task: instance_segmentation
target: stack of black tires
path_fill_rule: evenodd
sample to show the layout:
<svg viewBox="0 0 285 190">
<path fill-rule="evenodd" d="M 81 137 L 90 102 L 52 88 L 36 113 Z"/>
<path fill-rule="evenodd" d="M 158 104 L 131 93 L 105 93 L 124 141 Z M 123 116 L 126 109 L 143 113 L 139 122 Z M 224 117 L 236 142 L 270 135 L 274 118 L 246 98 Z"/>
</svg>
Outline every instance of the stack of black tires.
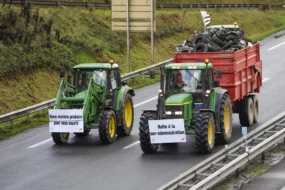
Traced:
<svg viewBox="0 0 285 190">
<path fill-rule="evenodd" d="M 222 28 L 218 30 L 213 28 L 210 28 L 200 34 L 196 35 L 194 39 L 192 40 L 184 40 L 180 45 L 176 47 L 176 52 L 231 52 L 239 50 L 252 45 L 252 43 L 250 42 L 245 38 L 242 30 L 238 31 L 232 31 L 225 29 Z"/>
</svg>

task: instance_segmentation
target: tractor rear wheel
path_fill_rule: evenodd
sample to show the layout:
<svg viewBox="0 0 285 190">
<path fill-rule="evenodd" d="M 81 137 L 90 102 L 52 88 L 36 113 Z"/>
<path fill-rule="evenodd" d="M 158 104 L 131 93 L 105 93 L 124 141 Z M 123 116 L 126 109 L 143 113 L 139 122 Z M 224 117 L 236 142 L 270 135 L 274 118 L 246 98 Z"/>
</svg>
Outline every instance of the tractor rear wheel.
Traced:
<svg viewBox="0 0 285 190">
<path fill-rule="evenodd" d="M 86 129 L 86 131 L 85 129 L 83 133 L 74 133 L 75 136 L 80 137 L 84 137 L 89 135 L 90 131 L 90 129 Z"/>
<path fill-rule="evenodd" d="M 134 113 L 133 107 L 133 103 L 132 96 L 128 93 L 126 95 L 124 99 L 124 107 L 122 113 L 122 121 L 123 125 L 117 127 L 117 135 L 120 136 L 126 136 L 130 135 L 133 127 Z"/>
<path fill-rule="evenodd" d="M 218 115 L 220 123 L 220 133 L 217 133 L 216 136 L 216 142 L 223 144 L 227 144 L 231 142 L 230 141 L 232 134 L 232 107 L 230 98 L 228 94 L 224 94 L 221 101 Z"/>
<path fill-rule="evenodd" d="M 58 133 L 54 132 L 50 135 L 52 135 L 53 140 L 55 144 L 66 144 L 69 138 L 69 133 Z"/>
<path fill-rule="evenodd" d="M 245 96 L 241 101 L 239 111 L 239 116 L 240 124 L 243 126 L 248 126 L 248 127 L 252 125 L 253 124 L 254 116 L 254 106 L 252 98 L 249 96 Z"/>
<path fill-rule="evenodd" d="M 110 144 L 114 142 L 115 141 L 116 133 L 116 118 L 115 114 L 113 110 L 107 110 L 109 111 L 105 111 L 101 112 L 100 116 L 99 117 L 99 135 L 100 141 L 104 144 Z"/>
<path fill-rule="evenodd" d="M 259 115 L 259 104 L 258 100 L 257 95 L 251 95 L 251 96 L 253 103 L 254 110 L 253 113 L 253 123 L 257 123 Z"/>
<path fill-rule="evenodd" d="M 148 121 L 151 120 L 153 120 L 157 118 L 156 113 L 146 112 L 141 115 L 139 125 L 139 137 L 141 149 L 144 153 L 149 154 L 149 153 L 153 153 L 157 152 L 159 144 L 151 144 L 149 126 Z"/>
<path fill-rule="evenodd" d="M 196 146 L 199 153 L 203 153 L 203 154 L 207 153 L 211 153 L 215 143 L 215 122 L 214 117 L 212 113 L 200 113 L 197 117 L 195 124 L 195 134 Z"/>
</svg>

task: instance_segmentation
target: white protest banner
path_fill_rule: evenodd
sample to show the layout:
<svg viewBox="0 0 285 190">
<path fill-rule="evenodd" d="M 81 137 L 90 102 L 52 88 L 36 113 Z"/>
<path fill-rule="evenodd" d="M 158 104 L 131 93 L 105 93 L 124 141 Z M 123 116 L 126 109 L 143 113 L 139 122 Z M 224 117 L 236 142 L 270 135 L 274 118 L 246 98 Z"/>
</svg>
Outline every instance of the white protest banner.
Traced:
<svg viewBox="0 0 285 190">
<path fill-rule="evenodd" d="M 168 119 L 164 120 L 148 120 L 149 126 L 151 143 L 153 144 L 160 143 L 173 143 L 186 142 L 185 130 L 184 125 L 184 120 L 182 119 Z"/>
<path fill-rule="evenodd" d="M 52 132 L 77 132 L 82 133 L 84 132 L 83 115 L 83 110 L 81 109 L 50 109 L 49 112 L 49 131 Z"/>
</svg>

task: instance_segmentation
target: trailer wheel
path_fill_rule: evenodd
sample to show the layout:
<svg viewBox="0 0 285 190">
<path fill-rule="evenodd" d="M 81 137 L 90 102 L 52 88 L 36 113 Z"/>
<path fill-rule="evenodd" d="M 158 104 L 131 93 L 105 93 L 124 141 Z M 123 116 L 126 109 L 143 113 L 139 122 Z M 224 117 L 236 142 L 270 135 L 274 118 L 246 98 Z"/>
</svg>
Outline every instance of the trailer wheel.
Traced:
<svg viewBox="0 0 285 190">
<path fill-rule="evenodd" d="M 218 115 L 220 123 L 220 133 L 216 135 L 216 142 L 223 144 L 228 144 L 230 141 L 232 134 L 232 107 L 230 98 L 228 94 L 224 94 L 222 98 Z"/>
<path fill-rule="evenodd" d="M 126 94 L 124 101 L 124 107 L 122 113 L 122 121 L 123 125 L 117 127 L 117 135 L 120 136 L 126 136 L 130 135 L 133 127 L 134 114 L 133 105 L 133 101 L 131 96 L 128 92 L 128 94 Z"/>
<path fill-rule="evenodd" d="M 58 133 L 55 132 L 51 133 L 51 135 L 55 144 L 66 144 L 69 138 L 69 133 Z"/>
<path fill-rule="evenodd" d="M 199 153 L 203 153 L 203 154 L 211 152 L 214 146 L 215 142 L 215 124 L 214 117 L 212 113 L 200 113 L 197 117 L 195 124 L 195 134 L 196 146 Z"/>
<path fill-rule="evenodd" d="M 115 114 L 113 110 L 107 110 L 109 111 L 104 111 L 100 114 L 99 119 L 99 133 L 100 141 L 104 144 L 109 144 L 114 142 L 115 141 L 116 133 L 116 119 Z"/>
<path fill-rule="evenodd" d="M 74 133 L 75 136 L 80 137 L 84 137 L 89 135 L 90 131 L 90 129 L 86 129 L 86 131 L 85 129 L 83 133 Z"/>
<path fill-rule="evenodd" d="M 254 116 L 254 106 L 252 98 L 249 96 L 245 96 L 241 101 L 239 111 L 239 116 L 240 124 L 243 126 L 248 126 L 248 127 L 252 125 L 253 124 Z"/>
<path fill-rule="evenodd" d="M 257 95 L 251 95 L 251 96 L 253 103 L 254 110 L 253 113 L 253 123 L 257 123 L 259 115 L 259 104 L 258 100 Z"/>
<path fill-rule="evenodd" d="M 157 152 L 159 144 L 151 144 L 149 128 L 148 120 L 153 120 L 157 118 L 156 114 L 150 112 L 146 112 L 141 115 L 139 125 L 139 137 L 141 149 L 144 153 L 148 154 Z"/>
</svg>

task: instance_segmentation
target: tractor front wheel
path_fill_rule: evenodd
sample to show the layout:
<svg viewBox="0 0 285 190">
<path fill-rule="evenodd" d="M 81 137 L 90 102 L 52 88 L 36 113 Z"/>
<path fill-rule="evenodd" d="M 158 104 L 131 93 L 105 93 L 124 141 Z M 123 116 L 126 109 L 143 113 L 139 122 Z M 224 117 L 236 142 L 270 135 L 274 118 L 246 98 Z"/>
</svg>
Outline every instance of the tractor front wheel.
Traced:
<svg viewBox="0 0 285 190">
<path fill-rule="evenodd" d="M 120 136 L 126 136 L 130 135 L 133 127 L 134 113 L 133 106 L 133 102 L 132 97 L 129 93 L 125 95 L 124 102 L 124 106 L 122 112 L 122 126 L 118 126 L 117 131 L 117 135 Z"/>
<path fill-rule="evenodd" d="M 107 110 L 109 111 L 104 111 L 100 114 L 99 119 L 99 135 L 100 141 L 104 144 L 110 144 L 114 142 L 115 141 L 116 133 L 116 118 L 115 114 L 113 110 Z"/>
<path fill-rule="evenodd" d="M 153 120 L 157 118 L 156 113 L 146 112 L 141 115 L 139 125 L 139 137 L 141 149 L 144 153 L 148 154 L 157 152 L 159 144 L 151 144 L 150 134 L 148 121 L 151 120 Z"/>
<path fill-rule="evenodd" d="M 212 113 L 200 113 L 197 117 L 195 124 L 195 134 L 196 146 L 199 153 L 203 153 L 203 154 L 207 153 L 211 153 L 215 143 L 215 122 L 214 117 Z"/>
<path fill-rule="evenodd" d="M 53 132 L 51 135 L 55 144 L 66 144 L 69 138 L 69 133 L 59 133 Z"/>
</svg>

